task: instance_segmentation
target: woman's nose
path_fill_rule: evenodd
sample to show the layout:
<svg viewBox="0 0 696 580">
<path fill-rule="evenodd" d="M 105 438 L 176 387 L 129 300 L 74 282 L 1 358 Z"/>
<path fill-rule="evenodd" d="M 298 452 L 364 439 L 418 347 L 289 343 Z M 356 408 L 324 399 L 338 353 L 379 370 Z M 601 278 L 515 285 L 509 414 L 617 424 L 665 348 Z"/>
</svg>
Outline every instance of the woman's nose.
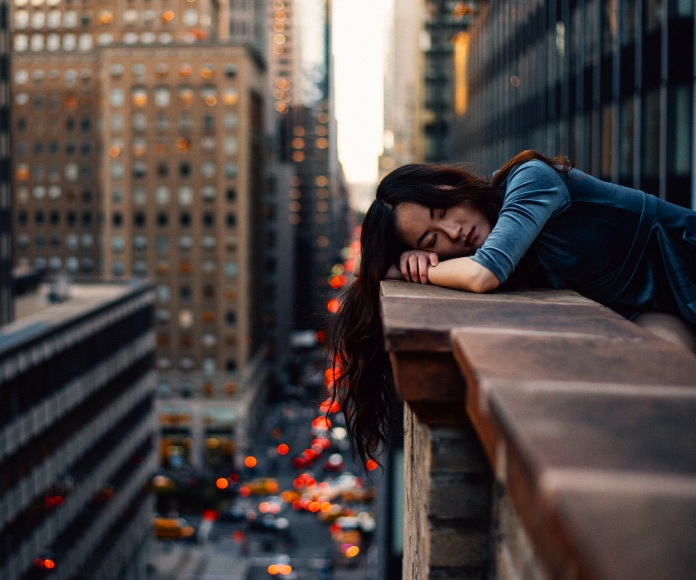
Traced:
<svg viewBox="0 0 696 580">
<path fill-rule="evenodd" d="M 449 238 L 453 240 L 457 240 L 459 238 L 461 229 L 458 224 L 450 223 L 442 223 L 442 227 L 444 231 Z"/>
</svg>

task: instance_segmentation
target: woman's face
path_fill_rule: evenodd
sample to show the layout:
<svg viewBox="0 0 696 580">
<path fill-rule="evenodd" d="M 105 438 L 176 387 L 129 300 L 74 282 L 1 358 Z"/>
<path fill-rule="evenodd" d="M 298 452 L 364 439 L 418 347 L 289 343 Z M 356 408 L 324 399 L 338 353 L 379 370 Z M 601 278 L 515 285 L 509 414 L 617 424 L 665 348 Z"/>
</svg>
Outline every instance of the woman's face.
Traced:
<svg viewBox="0 0 696 580">
<path fill-rule="evenodd" d="M 447 209 L 434 209 L 412 202 L 403 202 L 396 207 L 396 230 L 402 241 L 412 248 L 434 252 L 442 259 L 470 256 L 482 245 L 490 233 L 491 229 L 490 223 L 482 212 L 471 204 L 460 204 Z"/>
</svg>

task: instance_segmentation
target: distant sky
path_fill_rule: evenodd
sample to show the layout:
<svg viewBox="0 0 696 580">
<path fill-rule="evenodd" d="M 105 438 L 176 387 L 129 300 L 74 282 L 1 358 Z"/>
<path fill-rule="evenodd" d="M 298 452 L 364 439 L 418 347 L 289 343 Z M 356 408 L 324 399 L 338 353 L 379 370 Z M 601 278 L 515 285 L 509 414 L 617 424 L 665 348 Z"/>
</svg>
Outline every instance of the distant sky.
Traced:
<svg viewBox="0 0 696 580">
<path fill-rule="evenodd" d="M 333 36 L 335 103 L 338 128 L 338 155 L 349 183 L 374 182 L 377 178 L 377 159 L 382 149 L 383 113 L 383 79 L 385 19 L 392 0 L 333 0 Z"/>
<path fill-rule="evenodd" d="M 347 180 L 351 183 L 375 182 L 377 178 L 377 159 L 382 149 L 384 36 L 387 12 L 393 0 L 332 0 L 333 12 L 333 39 L 335 106 L 338 128 L 338 152 Z M 296 0 L 302 31 L 302 47 L 304 67 L 307 72 L 321 62 L 323 49 L 323 24 L 325 0 Z M 309 91 L 305 93 L 305 99 L 312 102 L 311 86 Z"/>
</svg>

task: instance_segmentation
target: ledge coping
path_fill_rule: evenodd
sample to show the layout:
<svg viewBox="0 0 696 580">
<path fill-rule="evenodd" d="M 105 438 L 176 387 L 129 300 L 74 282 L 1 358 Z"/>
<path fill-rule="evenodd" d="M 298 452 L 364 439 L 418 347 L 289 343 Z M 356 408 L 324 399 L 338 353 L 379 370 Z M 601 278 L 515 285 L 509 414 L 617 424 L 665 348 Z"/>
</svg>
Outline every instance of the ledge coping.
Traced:
<svg viewBox="0 0 696 580">
<path fill-rule="evenodd" d="M 498 479 L 502 482 L 551 576 L 587 578 L 688 577 L 696 572 L 696 537 L 693 533 L 696 510 L 696 357 L 655 336 L 606 308 L 569 291 L 500 292 L 479 295 L 401 282 L 385 282 L 382 286 L 382 312 L 386 344 L 394 365 L 398 391 L 424 423 L 437 422 L 438 414 L 449 408 L 448 422 L 463 421 L 463 406 L 477 431 Z M 450 356 L 456 361 L 456 370 L 448 369 Z M 435 367 L 436 381 L 426 380 Z"/>
</svg>

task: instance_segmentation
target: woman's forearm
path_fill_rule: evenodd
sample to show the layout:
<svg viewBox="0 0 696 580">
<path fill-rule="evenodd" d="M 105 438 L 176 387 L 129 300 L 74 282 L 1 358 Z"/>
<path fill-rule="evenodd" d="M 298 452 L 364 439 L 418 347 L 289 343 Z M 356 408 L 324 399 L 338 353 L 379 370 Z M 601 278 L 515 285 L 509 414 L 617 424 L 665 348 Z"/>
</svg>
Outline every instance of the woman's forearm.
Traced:
<svg viewBox="0 0 696 580">
<path fill-rule="evenodd" d="M 463 257 L 440 262 L 435 266 L 431 266 L 428 270 L 428 281 L 434 285 L 477 293 L 485 293 L 495 289 L 501 284 L 496 276 L 489 270 L 468 257 Z"/>
</svg>

